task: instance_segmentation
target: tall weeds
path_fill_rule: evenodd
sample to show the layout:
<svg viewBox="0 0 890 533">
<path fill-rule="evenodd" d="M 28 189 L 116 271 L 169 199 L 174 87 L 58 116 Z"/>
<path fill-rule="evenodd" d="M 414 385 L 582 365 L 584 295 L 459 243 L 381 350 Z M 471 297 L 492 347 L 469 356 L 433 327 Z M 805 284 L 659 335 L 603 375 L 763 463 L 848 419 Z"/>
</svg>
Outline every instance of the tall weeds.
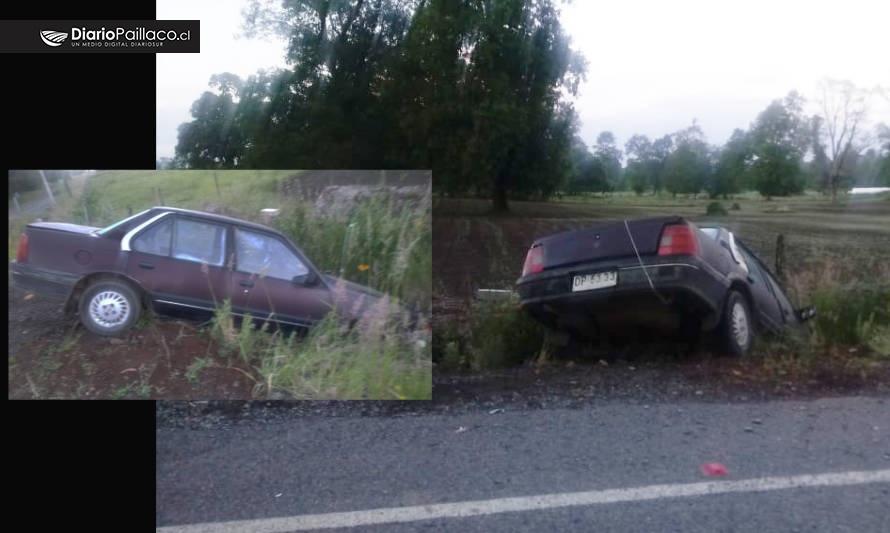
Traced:
<svg viewBox="0 0 890 533">
<path fill-rule="evenodd" d="M 306 332 L 270 331 L 265 324 L 258 327 L 246 317 L 237 331 L 231 326 L 234 322 L 229 304 L 221 305 L 215 312 L 212 333 L 221 345 L 220 353 L 232 355 L 241 363 L 249 367 L 258 378 L 253 392 L 256 397 L 309 399 L 404 399 L 432 399 L 432 368 L 429 339 L 427 330 L 412 331 L 406 326 L 405 317 L 384 297 L 350 328 L 333 312 Z"/>
<path fill-rule="evenodd" d="M 808 270 L 793 276 L 789 282 L 801 302 L 814 304 L 817 314 L 813 321 L 813 330 L 819 344 L 825 347 L 865 345 L 875 347 L 881 345 L 880 339 L 885 338 L 890 334 L 890 265 L 877 261 L 868 265 L 854 264 L 846 260 L 828 259 Z"/>
<path fill-rule="evenodd" d="M 417 309 L 428 310 L 431 304 L 432 265 L 431 198 L 428 191 L 425 197 L 412 204 L 400 204 L 393 196 L 381 195 L 357 204 L 350 212 L 342 215 L 315 215 L 310 204 L 300 203 L 276 219 L 276 227 L 291 238 L 321 270 L 371 287 L 400 299 L 403 303 Z"/>
</svg>

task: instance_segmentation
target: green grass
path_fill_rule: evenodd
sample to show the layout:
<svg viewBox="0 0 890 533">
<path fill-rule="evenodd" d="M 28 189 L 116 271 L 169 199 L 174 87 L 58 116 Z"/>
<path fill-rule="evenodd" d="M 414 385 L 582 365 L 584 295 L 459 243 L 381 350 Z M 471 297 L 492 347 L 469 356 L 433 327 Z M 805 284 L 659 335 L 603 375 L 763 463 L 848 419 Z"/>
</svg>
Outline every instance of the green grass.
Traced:
<svg viewBox="0 0 890 533">
<path fill-rule="evenodd" d="M 543 327 L 519 309 L 517 301 L 510 299 L 476 302 L 473 306 L 469 321 L 463 328 L 445 326 L 436 332 L 436 359 L 443 370 L 471 370 L 475 371 L 514 366 L 534 357 L 542 347 L 545 331 Z"/>
<path fill-rule="evenodd" d="M 410 331 L 386 298 L 349 330 L 333 312 L 302 337 L 295 332 L 270 331 L 264 326 L 257 328 L 246 319 L 236 330 L 229 305 L 220 306 L 215 313 L 212 334 L 226 349 L 231 358 L 253 370 L 259 376 L 253 392 L 256 397 L 311 399 L 348 399 L 401 400 L 431 399 L 432 391 L 430 345 L 421 331 Z"/>
<path fill-rule="evenodd" d="M 88 217 L 90 225 L 103 226 L 128 216 L 128 209 L 135 213 L 157 205 L 164 205 L 188 209 L 205 210 L 211 205 L 225 206 L 230 215 L 256 220 L 262 208 L 285 208 L 287 198 L 277 194 L 278 185 L 284 179 L 300 172 L 291 170 L 251 170 L 237 171 L 189 170 L 185 171 L 123 170 L 119 171 L 104 171 L 91 178 L 85 188 L 82 200 L 68 215 L 77 223 L 86 223 Z"/>
</svg>

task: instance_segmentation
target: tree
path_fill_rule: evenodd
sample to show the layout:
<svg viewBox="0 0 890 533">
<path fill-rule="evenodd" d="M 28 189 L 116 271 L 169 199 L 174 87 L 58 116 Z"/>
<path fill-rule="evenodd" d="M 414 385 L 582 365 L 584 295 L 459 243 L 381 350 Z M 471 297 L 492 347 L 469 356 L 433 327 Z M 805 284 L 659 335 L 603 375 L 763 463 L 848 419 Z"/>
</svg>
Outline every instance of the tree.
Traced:
<svg viewBox="0 0 890 533">
<path fill-rule="evenodd" d="M 609 185 L 610 190 L 620 189 L 622 180 L 622 168 L 621 163 L 622 153 L 620 149 L 616 146 L 614 134 L 609 131 L 603 131 L 598 135 L 594 152 L 594 157 L 598 159 L 605 174 L 605 178 Z"/>
<path fill-rule="evenodd" d="M 740 192 L 747 181 L 747 176 L 752 157 L 752 152 L 748 135 L 745 131 L 736 128 L 724 147 L 717 152 L 715 166 L 707 187 L 709 195 L 713 198 L 721 195 L 725 199 L 728 195 Z"/>
<path fill-rule="evenodd" d="M 679 130 L 671 135 L 674 150 L 667 156 L 662 169 L 663 183 L 666 189 L 674 195 L 680 193 L 697 195 L 708 181 L 711 170 L 709 152 L 703 132 L 694 119 L 692 125 L 685 129 Z"/>
<path fill-rule="evenodd" d="M 751 129 L 750 136 L 752 154 L 750 172 L 754 186 L 764 197 L 785 196 L 802 192 L 804 183 L 803 174 L 801 168 L 803 156 L 809 143 L 811 127 L 809 122 L 802 117 L 804 98 L 793 90 L 782 100 L 775 100 L 757 117 Z"/>
<path fill-rule="evenodd" d="M 859 139 L 862 133 L 861 128 L 866 116 L 867 93 L 848 81 L 824 80 L 820 85 L 820 95 L 819 104 L 822 115 L 821 120 L 824 126 L 823 140 L 828 169 L 827 174 L 827 184 L 833 201 L 836 200 L 838 188 L 843 180 L 852 178 L 845 170 L 849 168 L 848 160 L 860 151 Z"/>
<path fill-rule="evenodd" d="M 402 51 L 397 57 L 392 76 L 384 91 L 383 104 L 396 121 L 385 134 L 387 165 L 397 168 L 433 168 L 436 174 L 435 186 L 439 189 L 450 193 L 467 192 L 473 187 L 462 171 L 463 158 L 472 124 L 467 104 L 465 83 L 478 13 L 471 3 L 433 0 L 420 4 L 412 17 Z"/>
<path fill-rule="evenodd" d="M 687 140 L 681 142 L 668 158 L 664 168 L 664 186 L 673 196 L 679 193 L 688 194 L 697 194 L 705 184 L 710 169 L 708 160 L 707 147 L 701 142 Z"/>
<path fill-rule="evenodd" d="M 553 0 L 477 0 L 469 3 L 449 0 L 254 0 L 247 11 L 244 31 L 250 36 L 271 32 L 288 39 L 288 69 L 252 76 L 243 81 L 220 75 L 214 92 L 207 92 L 193 104 L 193 120 L 181 126 L 176 162 L 190 167 L 397 168 L 432 168 L 436 174 L 435 187 L 446 192 L 489 195 L 495 209 L 507 209 L 507 195 L 546 197 L 560 188 L 572 172 L 572 138 L 577 128 L 577 115 L 563 95 L 574 94 L 585 70 L 584 59 L 570 49 Z"/>
<path fill-rule="evenodd" d="M 471 182 L 488 183 L 494 211 L 507 211 L 507 193 L 531 194 L 540 189 L 538 180 L 552 172 L 566 172 L 574 125 L 572 121 L 574 113 L 569 106 L 560 106 L 561 89 L 575 90 L 583 66 L 569 48 L 569 40 L 560 27 L 558 12 L 550 0 L 489 0 L 479 2 L 478 24 L 471 48 L 466 80 L 466 93 L 471 127 L 464 159 L 463 171 Z"/>
<path fill-rule="evenodd" d="M 236 116 L 237 104 L 235 100 L 242 81 L 235 75 L 226 73 L 212 76 L 210 85 L 217 89 L 217 93 L 207 91 L 196 101 L 192 104 L 190 112 L 194 120 L 180 125 L 178 142 L 176 148 L 176 157 L 185 164 L 186 168 L 206 169 L 211 168 L 231 168 L 237 166 L 246 146 L 246 136 Z"/>
<path fill-rule="evenodd" d="M 646 135 L 634 134 L 625 144 L 625 152 L 628 162 L 624 173 L 626 184 L 638 195 L 642 195 L 649 186 L 654 182 L 657 166 L 651 142 Z"/>
<path fill-rule="evenodd" d="M 293 68 L 273 77 L 262 107 L 265 112 L 252 135 L 246 157 L 251 166 L 287 166 L 303 168 L 337 167 L 356 168 L 382 167 L 386 164 L 385 133 L 391 130 L 396 119 L 382 104 L 385 87 L 391 80 L 392 70 L 407 35 L 410 19 L 418 2 L 391 0 L 360 0 L 349 2 L 334 0 L 303 1 L 299 0 L 271 1 L 252 1 L 247 13 L 244 30 L 249 37 L 269 32 L 288 38 L 287 61 Z"/>
<path fill-rule="evenodd" d="M 658 193 L 663 188 L 666 165 L 669 157 L 674 149 L 674 141 L 671 135 L 666 135 L 652 142 L 652 149 L 653 171 L 651 175 L 653 179 L 652 185 L 654 193 Z"/>
</svg>

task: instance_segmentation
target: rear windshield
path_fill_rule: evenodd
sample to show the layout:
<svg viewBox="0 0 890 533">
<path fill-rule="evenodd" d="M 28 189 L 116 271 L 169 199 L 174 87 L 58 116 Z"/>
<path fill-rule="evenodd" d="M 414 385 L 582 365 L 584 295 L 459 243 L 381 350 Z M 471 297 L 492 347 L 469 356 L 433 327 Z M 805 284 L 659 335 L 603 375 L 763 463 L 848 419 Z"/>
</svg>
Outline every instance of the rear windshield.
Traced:
<svg viewBox="0 0 890 533">
<path fill-rule="evenodd" d="M 705 228 L 699 228 L 700 230 L 701 231 L 711 238 L 716 240 L 719 232 L 718 228 L 707 227 Z"/>
</svg>

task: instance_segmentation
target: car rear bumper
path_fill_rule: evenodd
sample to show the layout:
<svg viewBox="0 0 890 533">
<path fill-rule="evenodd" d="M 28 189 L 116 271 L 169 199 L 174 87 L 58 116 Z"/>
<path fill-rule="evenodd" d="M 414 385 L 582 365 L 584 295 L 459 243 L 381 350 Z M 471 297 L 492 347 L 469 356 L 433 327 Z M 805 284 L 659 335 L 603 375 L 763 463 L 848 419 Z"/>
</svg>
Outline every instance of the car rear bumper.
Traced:
<svg viewBox="0 0 890 533">
<path fill-rule="evenodd" d="M 16 288 L 37 294 L 50 299 L 66 300 L 79 279 L 79 275 L 50 270 L 36 267 L 27 263 L 21 263 L 14 260 L 11 265 L 13 284 Z"/>
<path fill-rule="evenodd" d="M 517 284 L 522 307 L 539 320 L 558 329 L 584 330 L 593 327 L 601 329 L 617 330 L 624 326 L 652 326 L 664 329 L 673 328 L 686 318 L 699 320 L 703 329 L 713 329 L 717 325 L 728 286 L 727 279 L 707 264 L 695 257 L 684 256 L 681 260 L 676 257 L 648 258 L 642 266 L 635 258 L 621 261 L 591 263 L 546 271 L 520 279 Z M 572 291 L 574 275 L 608 271 L 617 271 L 617 284 L 611 287 L 580 291 Z"/>
</svg>

